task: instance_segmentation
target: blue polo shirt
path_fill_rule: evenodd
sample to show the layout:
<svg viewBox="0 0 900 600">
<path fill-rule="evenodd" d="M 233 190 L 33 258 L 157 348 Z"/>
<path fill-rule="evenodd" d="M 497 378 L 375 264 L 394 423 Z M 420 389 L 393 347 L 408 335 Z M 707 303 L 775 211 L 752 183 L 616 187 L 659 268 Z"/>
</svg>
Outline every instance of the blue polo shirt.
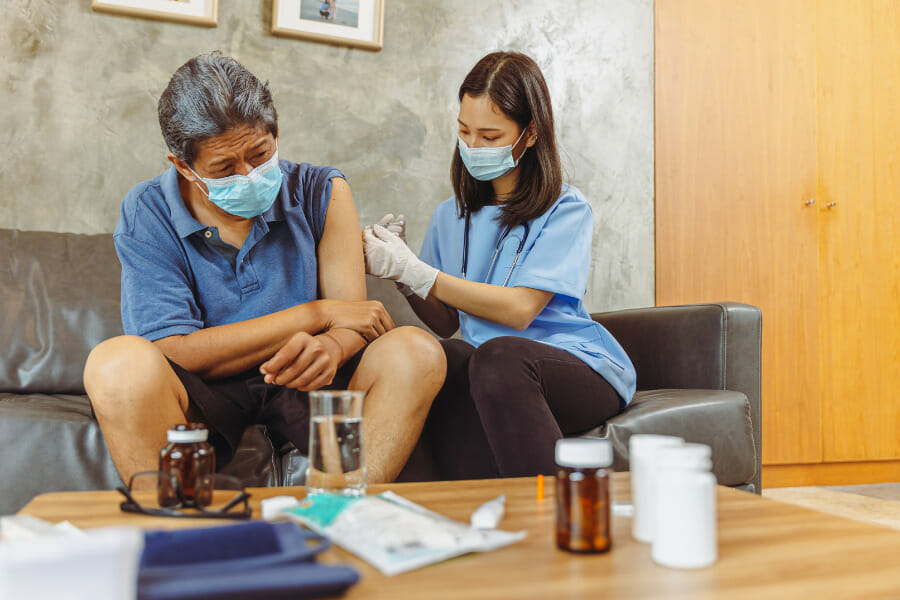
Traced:
<svg viewBox="0 0 900 600">
<path fill-rule="evenodd" d="M 280 193 L 270 210 L 255 218 L 251 231 L 236 256 L 228 257 L 216 227 L 208 227 L 195 220 L 185 207 L 178 185 L 178 175 L 174 167 L 152 179 L 136 185 L 125 197 L 114 237 L 115 246 L 122 266 L 121 311 L 125 334 L 141 336 L 151 341 L 174 335 L 185 335 L 204 328 L 248 320 L 317 299 L 318 281 L 316 250 L 323 231 L 334 177 L 344 177 L 338 169 L 282 161 L 278 162 L 284 176 Z"/>
<path fill-rule="evenodd" d="M 636 371 L 623 348 L 606 329 L 592 319 L 582 300 L 586 293 L 591 261 L 593 218 L 591 206 L 577 188 L 563 184 L 561 195 L 550 209 L 530 221 L 527 228 L 521 225 L 511 229 L 506 237 L 498 221 L 502 210 L 501 206 L 486 206 L 471 215 L 466 279 L 490 284 L 527 287 L 552 292 L 553 296 L 541 312 L 523 332 L 459 311 L 460 328 L 464 340 L 477 347 L 489 339 L 501 336 L 517 336 L 545 343 L 569 352 L 583 361 L 608 381 L 626 404 L 632 400 L 636 387 Z M 437 205 L 425 236 L 420 258 L 432 266 L 453 276 L 462 277 L 462 260 L 466 221 L 458 215 L 455 197 Z"/>
</svg>

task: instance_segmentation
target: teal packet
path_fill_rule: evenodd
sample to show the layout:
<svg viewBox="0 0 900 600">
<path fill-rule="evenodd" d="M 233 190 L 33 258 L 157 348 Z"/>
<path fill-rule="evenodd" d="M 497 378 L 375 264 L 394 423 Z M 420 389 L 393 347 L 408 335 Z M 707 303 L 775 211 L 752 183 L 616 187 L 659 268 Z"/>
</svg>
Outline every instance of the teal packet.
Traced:
<svg viewBox="0 0 900 600">
<path fill-rule="evenodd" d="M 391 492 L 385 492 L 376 496 L 352 497 L 329 494 L 317 494 L 306 498 L 297 507 L 285 510 L 285 515 L 327 538 L 337 545 L 371 564 L 384 574 L 390 576 L 472 552 L 491 551 L 524 539 L 526 532 L 509 532 L 492 529 L 478 529 L 440 515 Z"/>
</svg>

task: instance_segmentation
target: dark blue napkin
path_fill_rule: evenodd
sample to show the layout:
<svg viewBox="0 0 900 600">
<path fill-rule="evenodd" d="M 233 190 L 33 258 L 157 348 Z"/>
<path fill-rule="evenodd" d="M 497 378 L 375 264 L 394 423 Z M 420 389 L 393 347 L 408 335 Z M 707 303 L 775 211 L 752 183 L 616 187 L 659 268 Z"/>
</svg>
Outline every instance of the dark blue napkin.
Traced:
<svg viewBox="0 0 900 600">
<path fill-rule="evenodd" d="M 358 581 L 359 575 L 354 569 L 344 566 L 318 564 L 314 556 L 329 546 L 327 540 L 290 522 L 274 524 L 263 522 L 252 522 L 242 524 L 200 529 L 148 532 L 145 536 L 145 546 L 139 567 L 138 600 L 191 600 L 205 598 L 217 598 L 228 600 L 315 598 L 340 594 Z"/>
</svg>

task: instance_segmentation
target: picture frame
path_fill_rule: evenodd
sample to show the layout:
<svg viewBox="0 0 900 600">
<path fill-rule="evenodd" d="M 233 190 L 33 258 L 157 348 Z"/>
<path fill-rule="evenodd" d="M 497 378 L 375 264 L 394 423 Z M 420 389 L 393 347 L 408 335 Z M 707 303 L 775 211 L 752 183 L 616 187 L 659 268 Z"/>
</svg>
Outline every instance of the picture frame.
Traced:
<svg viewBox="0 0 900 600">
<path fill-rule="evenodd" d="M 380 51 L 383 46 L 383 39 L 385 0 L 273 0 L 272 21 L 272 30 L 273 35 L 292 37 L 333 44 L 360 48 L 373 51 Z"/>
<path fill-rule="evenodd" d="M 217 27 L 217 8 L 218 0 L 92 0 L 91 7 L 95 11 L 100 12 L 197 25 L 209 27 Z"/>
</svg>

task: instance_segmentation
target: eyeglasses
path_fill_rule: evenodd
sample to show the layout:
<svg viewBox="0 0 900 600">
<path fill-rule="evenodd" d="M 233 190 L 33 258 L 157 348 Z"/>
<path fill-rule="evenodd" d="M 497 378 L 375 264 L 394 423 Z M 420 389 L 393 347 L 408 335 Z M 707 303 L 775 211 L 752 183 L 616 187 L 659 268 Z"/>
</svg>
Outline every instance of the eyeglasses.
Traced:
<svg viewBox="0 0 900 600">
<path fill-rule="evenodd" d="M 251 510 L 248 501 L 250 494 L 245 491 L 240 481 L 234 477 L 218 474 L 199 478 L 193 489 L 186 494 L 176 477 L 169 473 L 153 471 L 144 471 L 132 476 L 126 488 L 121 486 L 116 489 L 127 498 L 120 505 L 121 511 L 157 516 L 197 518 L 242 519 L 251 517 Z"/>
</svg>

